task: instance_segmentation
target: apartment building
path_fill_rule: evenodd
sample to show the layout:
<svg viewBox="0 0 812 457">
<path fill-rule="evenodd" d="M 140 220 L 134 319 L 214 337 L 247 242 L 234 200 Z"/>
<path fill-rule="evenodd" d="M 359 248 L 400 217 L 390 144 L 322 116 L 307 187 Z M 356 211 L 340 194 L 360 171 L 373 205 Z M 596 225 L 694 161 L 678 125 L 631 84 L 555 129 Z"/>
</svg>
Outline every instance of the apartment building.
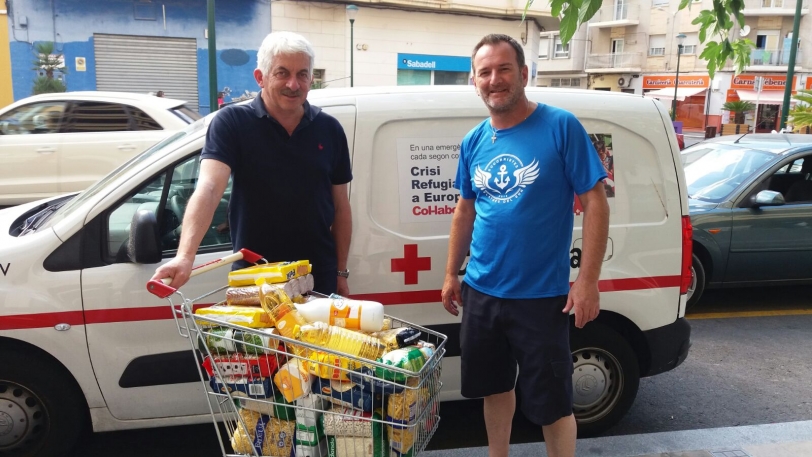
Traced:
<svg viewBox="0 0 812 457">
<path fill-rule="evenodd" d="M 750 38 L 756 45 L 744 73 L 736 76 L 731 64 L 717 72 L 713 81 L 708 74 L 705 61 L 699 58 L 703 48 L 698 39 L 699 26 L 692 23 L 701 10 L 711 8 L 711 0 L 693 0 L 687 9 L 678 11 L 679 0 L 605 0 L 604 5 L 588 24 L 581 27 L 567 46 L 561 45 L 557 31 L 545 31 L 540 34 L 539 64 L 536 83 L 540 86 L 558 87 L 565 86 L 596 90 L 608 90 L 647 95 L 671 106 L 676 92 L 677 104 L 677 118 L 687 128 L 701 128 L 726 122 L 729 113 L 720 109 L 727 100 L 749 100 L 758 105 L 756 112 L 749 114 L 747 121 L 758 132 L 770 132 L 778 126 L 788 64 L 793 22 L 797 1 L 803 1 L 799 41 L 792 84 L 793 90 L 812 87 L 812 20 L 809 14 L 809 0 L 745 0 L 745 26 L 733 28 L 732 35 Z M 757 76 L 763 77 L 762 91 L 756 91 L 754 85 Z M 678 38 L 683 35 L 682 50 L 678 58 Z M 676 88 L 677 65 L 680 69 Z"/>
<path fill-rule="evenodd" d="M 315 48 L 315 77 L 325 87 L 349 87 L 352 80 L 354 86 L 393 85 L 431 85 L 470 84 L 471 52 L 475 44 L 488 33 L 501 33 L 514 37 L 524 48 L 531 76 L 537 73 L 537 59 L 541 31 L 558 28 L 558 20 L 551 17 L 549 2 L 537 1 L 528 11 L 527 20 L 521 20 L 526 0 L 419 0 L 361 0 L 353 3 L 359 8 L 354 21 L 350 23 L 345 4 L 311 1 L 274 1 L 271 6 L 271 28 L 275 31 L 285 30 L 300 33 L 309 39 Z"/>
</svg>

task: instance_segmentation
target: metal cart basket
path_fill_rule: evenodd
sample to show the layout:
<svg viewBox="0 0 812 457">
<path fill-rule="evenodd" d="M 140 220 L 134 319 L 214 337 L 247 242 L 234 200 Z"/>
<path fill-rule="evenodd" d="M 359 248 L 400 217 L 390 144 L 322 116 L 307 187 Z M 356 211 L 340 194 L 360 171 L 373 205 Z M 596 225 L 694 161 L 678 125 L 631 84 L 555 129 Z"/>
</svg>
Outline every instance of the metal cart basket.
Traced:
<svg viewBox="0 0 812 457">
<path fill-rule="evenodd" d="M 445 350 L 446 336 L 432 330 L 386 315 L 384 321 L 389 328 L 409 327 L 419 331 L 423 354 L 427 354 L 421 367 L 413 371 L 282 336 L 274 328 L 250 328 L 230 323 L 212 316 L 195 314 L 195 304 L 228 288 L 224 286 L 193 299 L 186 298 L 181 292 L 152 280 L 147 287 L 150 292 L 169 300 L 180 336 L 189 339 L 192 351 L 203 359 L 198 369 L 224 456 L 329 457 L 415 457 L 423 451 L 439 425 L 441 363 Z M 241 259 L 256 262 L 260 257 L 245 250 L 193 269 L 192 276 Z"/>
</svg>

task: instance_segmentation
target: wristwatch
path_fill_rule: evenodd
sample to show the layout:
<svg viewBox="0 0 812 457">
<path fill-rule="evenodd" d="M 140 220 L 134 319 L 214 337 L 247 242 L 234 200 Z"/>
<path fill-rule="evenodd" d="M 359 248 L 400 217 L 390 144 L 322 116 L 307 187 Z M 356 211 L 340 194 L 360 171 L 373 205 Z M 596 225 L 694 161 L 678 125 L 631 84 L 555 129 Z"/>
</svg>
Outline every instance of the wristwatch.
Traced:
<svg viewBox="0 0 812 457">
<path fill-rule="evenodd" d="M 349 276 L 349 270 L 347 269 L 343 270 L 341 270 L 337 271 L 337 276 L 348 278 Z"/>
</svg>

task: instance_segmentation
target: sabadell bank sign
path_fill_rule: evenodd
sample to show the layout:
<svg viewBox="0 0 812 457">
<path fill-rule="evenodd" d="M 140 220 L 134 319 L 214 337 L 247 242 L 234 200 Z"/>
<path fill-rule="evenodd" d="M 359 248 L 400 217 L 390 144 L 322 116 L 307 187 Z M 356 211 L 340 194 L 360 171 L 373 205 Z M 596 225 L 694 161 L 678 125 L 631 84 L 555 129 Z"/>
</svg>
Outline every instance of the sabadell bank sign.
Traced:
<svg viewBox="0 0 812 457">
<path fill-rule="evenodd" d="M 471 68 L 471 57 L 457 56 L 428 55 L 416 54 L 409 54 L 399 53 L 397 69 L 420 70 L 430 71 L 433 70 L 463 72 L 468 72 Z"/>
</svg>

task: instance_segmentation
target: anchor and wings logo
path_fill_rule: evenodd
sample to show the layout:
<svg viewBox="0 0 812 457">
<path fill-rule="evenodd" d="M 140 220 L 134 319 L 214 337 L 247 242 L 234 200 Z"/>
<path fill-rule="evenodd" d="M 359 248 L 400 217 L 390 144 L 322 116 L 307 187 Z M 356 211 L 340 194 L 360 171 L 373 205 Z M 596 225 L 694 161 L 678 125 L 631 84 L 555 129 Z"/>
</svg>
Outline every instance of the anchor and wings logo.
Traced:
<svg viewBox="0 0 812 457">
<path fill-rule="evenodd" d="M 484 170 L 477 165 L 474 177 L 474 184 L 494 201 L 500 203 L 507 203 L 520 196 L 525 187 L 533 183 L 539 175 L 539 165 L 537 160 L 533 159 L 526 167 L 518 157 L 508 154 L 503 154 L 494 158 L 485 166 Z"/>
</svg>

